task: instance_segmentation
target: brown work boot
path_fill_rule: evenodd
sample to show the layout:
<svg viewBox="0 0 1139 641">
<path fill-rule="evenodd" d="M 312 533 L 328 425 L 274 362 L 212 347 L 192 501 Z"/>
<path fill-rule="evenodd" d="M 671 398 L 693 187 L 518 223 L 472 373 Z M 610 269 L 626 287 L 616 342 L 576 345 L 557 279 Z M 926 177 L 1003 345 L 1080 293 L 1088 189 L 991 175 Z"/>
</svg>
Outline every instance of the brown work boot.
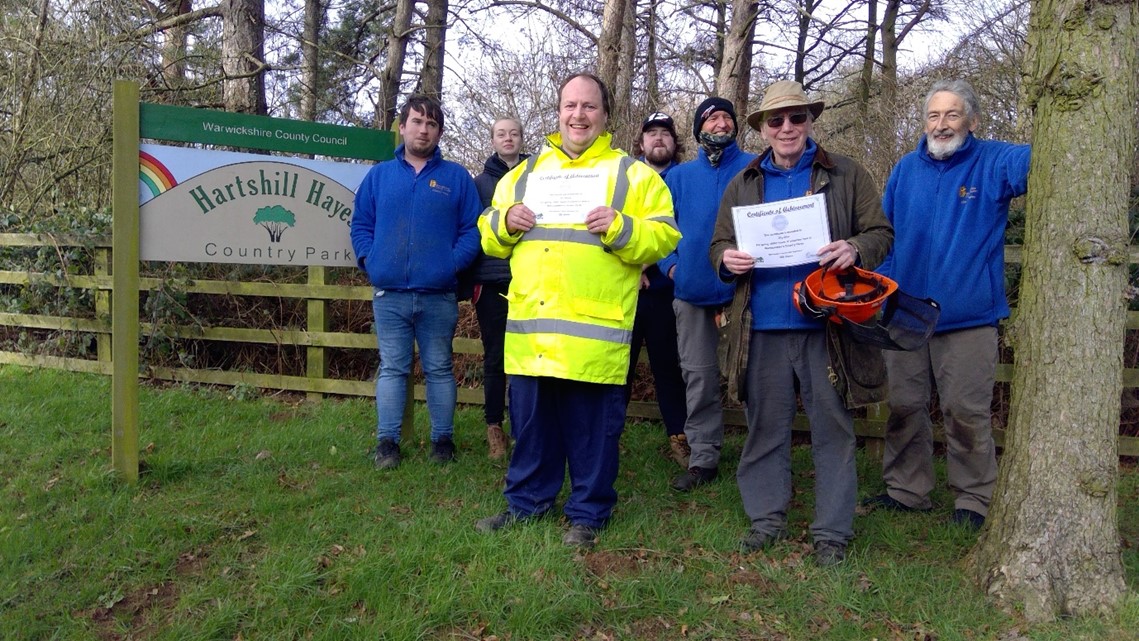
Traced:
<svg viewBox="0 0 1139 641">
<path fill-rule="evenodd" d="M 688 469 L 691 450 L 685 434 L 678 434 L 669 436 L 670 452 L 671 458 L 679 464 L 684 470 Z"/>
<path fill-rule="evenodd" d="M 505 434 L 500 425 L 496 424 L 487 424 L 488 457 L 492 460 L 500 460 L 505 456 L 509 447 L 509 442 Z"/>
</svg>

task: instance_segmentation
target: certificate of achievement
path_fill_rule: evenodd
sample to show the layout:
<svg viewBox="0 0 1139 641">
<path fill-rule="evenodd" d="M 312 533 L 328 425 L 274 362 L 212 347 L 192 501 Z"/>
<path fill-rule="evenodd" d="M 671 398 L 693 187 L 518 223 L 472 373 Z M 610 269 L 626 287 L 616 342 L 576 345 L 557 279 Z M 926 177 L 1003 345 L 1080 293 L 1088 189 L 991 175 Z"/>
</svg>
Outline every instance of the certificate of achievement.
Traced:
<svg viewBox="0 0 1139 641">
<path fill-rule="evenodd" d="M 535 213 L 536 224 L 575 224 L 584 223 L 586 216 L 592 209 L 606 204 L 607 190 L 607 175 L 600 169 L 589 169 L 553 172 L 531 173 L 528 177 L 523 203 Z"/>
<path fill-rule="evenodd" d="M 732 212 L 738 249 L 754 256 L 756 268 L 783 267 L 810 263 L 819 261 L 818 249 L 831 242 L 827 219 L 825 198 L 822 193 L 808 196 L 757 205 L 733 207 Z"/>
</svg>

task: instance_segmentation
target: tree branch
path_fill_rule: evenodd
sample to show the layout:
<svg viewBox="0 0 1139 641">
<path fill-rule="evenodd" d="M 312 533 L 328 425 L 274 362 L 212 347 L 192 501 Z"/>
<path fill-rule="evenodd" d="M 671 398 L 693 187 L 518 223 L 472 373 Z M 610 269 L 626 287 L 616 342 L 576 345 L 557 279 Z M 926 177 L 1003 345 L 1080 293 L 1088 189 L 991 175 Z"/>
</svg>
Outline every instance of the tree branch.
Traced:
<svg viewBox="0 0 1139 641">
<path fill-rule="evenodd" d="M 119 40 L 126 40 L 153 35 L 167 30 L 191 24 L 205 18 L 216 17 L 223 17 L 223 10 L 220 5 L 216 5 L 173 16 L 141 27 Z"/>
<path fill-rule="evenodd" d="M 581 24 L 565 13 L 553 7 L 548 6 L 537 0 L 494 0 L 488 4 L 488 7 L 498 7 L 519 6 L 532 8 L 547 12 L 561 20 L 580 33 L 592 42 L 594 46 L 598 45 L 598 37 Z"/>
</svg>

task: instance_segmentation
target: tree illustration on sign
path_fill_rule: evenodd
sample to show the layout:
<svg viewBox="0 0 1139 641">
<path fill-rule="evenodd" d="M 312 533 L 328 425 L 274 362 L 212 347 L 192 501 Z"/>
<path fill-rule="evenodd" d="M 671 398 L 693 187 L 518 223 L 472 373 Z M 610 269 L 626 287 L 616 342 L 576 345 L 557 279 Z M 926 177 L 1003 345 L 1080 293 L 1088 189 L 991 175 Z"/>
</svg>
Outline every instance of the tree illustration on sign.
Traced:
<svg viewBox="0 0 1139 641">
<path fill-rule="evenodd" d="M 271 242 L 280 242 L 281 236 L 286 227 L 290 227 L 295 226 L 295 214 L 279 205 L 274 205 L 258 209 L 253 219 L 254 223 L 263 227 L 269 232 Z"/>
</svg>

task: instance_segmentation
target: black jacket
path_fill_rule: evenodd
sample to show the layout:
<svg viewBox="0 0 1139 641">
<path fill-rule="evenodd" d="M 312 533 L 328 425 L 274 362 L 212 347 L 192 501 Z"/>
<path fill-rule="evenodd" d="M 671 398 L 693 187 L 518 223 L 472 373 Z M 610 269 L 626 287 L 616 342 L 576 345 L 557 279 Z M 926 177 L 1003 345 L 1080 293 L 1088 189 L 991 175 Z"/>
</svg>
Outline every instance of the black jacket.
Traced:
<svg viewBox="0 0 1139 641">
<path fill-rule="evenodd" d="M 467 272 L 473 283 L 506 283 L 510 281 L 511 277 L 509 262 L 504 259 L 489 256 L 481 252 Z M 511 168 L 506 165 L 497 154 L 492 154 L 485 162 L 483 172 L 474 178 L 484 211 L 489 206 L 497 183 Z M 529 154 L 521 154 L 520 161 L 527 158 Z"/>
</svg>

